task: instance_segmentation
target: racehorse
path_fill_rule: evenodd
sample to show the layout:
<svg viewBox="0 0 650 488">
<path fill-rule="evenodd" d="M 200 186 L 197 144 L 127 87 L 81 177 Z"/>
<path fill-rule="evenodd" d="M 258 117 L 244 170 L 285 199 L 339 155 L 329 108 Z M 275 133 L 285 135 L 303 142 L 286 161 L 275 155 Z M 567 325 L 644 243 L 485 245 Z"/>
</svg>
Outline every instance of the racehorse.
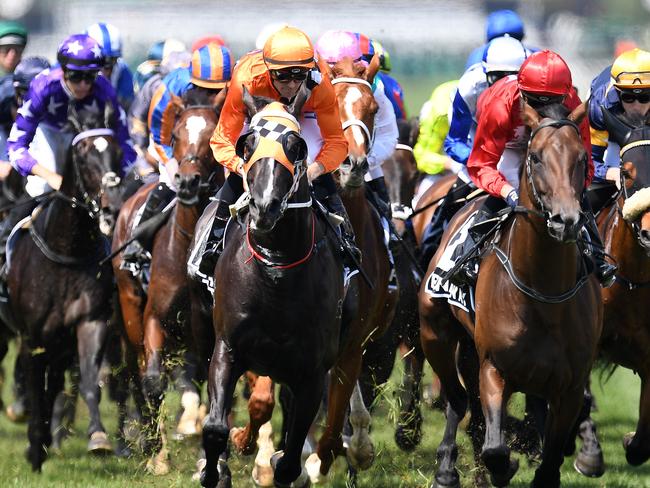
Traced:
<svg viewBox="0 0 650 488">
<path fill-rule="evenodd" d="M 324 390 L 326 373 L 333 365 L 340 347 L 341 325 L 347 312 L 343 302 L 344 288 L 342 262 L 336 246 L 331 244 L 327 228 L 314 214 L 306 173 L 307 147 L 298 132 L 299 126 L 296 117 L 310 93 L 304 84 L 289 108 L 271 100 L 252 96 L 244 89 L 244 102 L 250 114 L 252 130 L 242 135 L 237 144 L 237 153 L 245 162 L 245 177 L 250 193 L 249 211 L 241 226 L 232 220 L 227 229 L 224 250 L 216 266 L 213 316 L 215 339 L 208 380 L 210 411 L 203 429 L 203 442 L 207 463 L 201 474 L 201 485 L 212 488 L 230 478 L 226 460 L 226 451 L 229 434 L 228 419 L 237 380 L 246 371 L 250 370 L 287 386 L 292 392 L 292 404 L 287 419 L 288 426 L 283 455 L 274 457 L 276 486 L 288 486 L 293 482 L 300 485 L 307 476 L 301 471 L 300 458 L 304 440 L 317 412 Z M 275 132 L 258 132 L 253 128 L 267 124 L 276 128 Z"/>
<path fill-rule="evenodd" d="M 216 126 L 218 117 L 215 107 L 202 98 L 184 100 L 185 107 L 179 115 L 173 131 L 174 141 L 174 156 L 180 165 L 174 180 L 177 191 L 176 205 L 153 239 L 149 286 L 145 296 L 138 280 L 129 271 L 120 269 L 121 255 L 113 257 L 113 267 L 117 278 L 120 300 L 126 332 L 131 346 L 137 349 L 144 361 L 141 373 L 143 390 L 148 404 L 146 417 L 147 431 L 145 452 L 160 454 L 150 459 L 149 469 L 156 474 L 165 474 L 169 470 L 165 453 L 160 453 L 162 438 L 159 431 L 159 409 L 167 386 L 162 364 L 165 356 L 181 353 L 185 362 L 192 366 L 182 371 L 182 400 L 183 414 L 176 430 L 186 435 L 199 434 L 199 393 L 193 381 L 198 374 L 190 325 L 190 305 L 186 261 L 187 251 L 194 235 L 194 229 L 199 216 L 207 204 L 209 196 L 223 183 L 223 174 L 213 156 L 208 142 Z M 118 249 L 128 236 L 133 219 L 153 186 L 149 184 L 128 200 L 120 213 L 113 248 Z M 194 95 L 194 91 L 188 91 L 188 96 Z"/>
<path fill-rule="evenodd" d="M 98 263 L 108 252 L 108 241 L 100 231 L 99 215 L 109 188 L 119 184 L 118 175 L 122 152 L 114 136 L 114 109 L 108 104 L 104 113 L 77 112 L 71 103 L 68 122 L 75 135 L 65 160 L 61 189 L 33 213 L 28 233 L 19 233 L 12 245 L 8 281 L 11 308 L 15 325 L 23 337 L 21 352 L 25 362 L 28 403 L 30 407 L 28 459 L 34 471 L 40 471 L 52 439 L 49 423 L 55 398 L 63 386 L 65 369 L 73 362 L 76 344 L 81 374 L 80 390 L 90 412 L 88 451 L 109 452 L 111 447 L 100 419 L 98 374 L 107 332 L 112 284 L 111 269 Z"/>
<path fill-rule="evenodd" d="M 359 280 L 359 312 L 350 323 L 346 342 L 331 373 L 328 400 L 327 424 L 318 444 L 316 453 L 312 454 L 306 464 L 312 480 L 327 474 L 335 457 L 345 452 L 350 465 L 355 469 L 368 469 L 374 459 L 374 448 L 368 434 L 369 430 L 370 416 L 364 403 L 358 382 L 362 367 L 364 350 L 368 342 L 382 336 L 390 324 L 394 315 L 398 294 L 398 290 L 388 291 L 390 268 L 387 246 L 384 242 L 384 231 L 378 214 L 368 201 L 364 184 L 364 176 L 368 169 L 367 155 L 373 142 L 374 117 L 378 108 L 373 93 L 371 84 L 378 70 L 379 61 L 377 55 L 367 67 L 352 63 L 352 59 L 346 58 L 333 65 L 330 73 L 338 101 L 341 120 L 348 145 L 348 157 L 340 166 L 338 171 L 341 188 L 341 196 L 356 234 L 356 242 L 363 255 L 362 268 L 371 283 Z M 348 406 L 351 410 L 349 418 L 353 433 L 348 443 L 349 448 L 344 452 L 341 433 Z"/>
<path fill-rule="evenodd" d="M 603 291 L 604 315 L 603 332 L 600 347 L 605 358 L 637 372 L 641 378 L 641 389 L 638 421 L 636 431 L 625 436 L 623 443 L 628 463 L 634 466 L 642 464 L 650 458 L 650 359 L 647 354 L 650 347 L 650 328 L 647 322 L 650 310 L 650 201 L 648 197 L 650 184 L 650 148 L 650 128 L 646 120 L 615 116 L 604 109 L 611 139 L 621 145 L 621 191 L 599 215 L 599 225 L 606 251 L 616 262 L 618 267 L 615 285 Z"/>
<path fill-rule="evenodd" d="M 468 399 L 458 377 L 455 358 L 457 344 L 467 353 L 465 337 L 472 337 L 478 354 L 469 360 L 480 370 L 471 372 L 471 364 L 463 376 L 475 406 L 479 397 L 486 423 L 485 437 L 480 456 L 496 486 L 505 486 L 518 469 L 504 440 L 504 423 L 507 401 L 515 390 L 547 400 L 549 405 L 545 428 L 541 463 L 536 471 L 532 487 L 554 487 L 560 485 L 560 468 L 564 456 L 573 445 L 571 439 L 583 401 L 583 391 L 588 379 L 602 325 L 602 309 L 599 284 L 582 261 L 582 253 L 574 244 L 581 228 L 580 197 L 584 188 L 588 158 L 577 126 L 587 112 L 584 103 L 569 114 L 564 106 L 557 104 L 542 109 L 539 114 L 525 103 L 521 120 L 531 130 L 528 152 L 520 180 L 520 204 L 487 249 L 481 265 L 475 292 L 475 320 L 469 312 L 447 305 L 446 300 L 430 298 L 423 286 L 420 293 L 421 340 L 426 357 L 440 378 L 448 401 L 446 430 L 438 451 L 439 468 L 435 478 L 435 486 L 460 486 L 455 465 L 457 450 L 455 438 L 458 424 L 464 416 Z M 458 228 L 483 203 L 483 198 L 467 206 L 454 217 L 427 272 L 433 271 L 444 253 L 445 247 Z M 478 420 L 474 420 L 473 439 L 475 454 L 480 448 Z M 472 418 L 481 416 L 473 407 Z M 465 330 L 453 322 L 459 319 Z"/>
</svg>

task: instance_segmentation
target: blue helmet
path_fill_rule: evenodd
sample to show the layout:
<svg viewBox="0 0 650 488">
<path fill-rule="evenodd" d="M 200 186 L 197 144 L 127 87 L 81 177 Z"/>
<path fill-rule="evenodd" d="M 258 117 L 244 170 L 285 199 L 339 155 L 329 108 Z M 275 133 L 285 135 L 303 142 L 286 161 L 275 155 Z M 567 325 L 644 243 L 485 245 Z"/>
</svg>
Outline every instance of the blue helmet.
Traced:
<svg viewBox="0 0 650 488">
<path fill-rule="evenodd" d="M 521 41 L 524 36 L 524 24 L 518 14 L 511 10 L 504 9 L 492 12 L 487 19 L 487 31 L 486 33 L 488 42 L 495 38 L 508 35 Z"/>
<path fill-rule="evenodd" d="M 165 41 L 159 41 L 152 45 L 147 54 L 147 60 L 162 61 L 163 56 L 163 52 Z"/>
<path fill-rule="evenodd" d="M 85 32 L 87 34 L 97 41 L 101 47 L 105 57 L 116 58 L 122 56 L 122 45 L 121 36 L 118 29 L 111 24 L 100 22 L 88 27 Z"/>
<path fill-rule="evenodd" d="M 13 74 L 13 87 L 27 90 L 32 79 L 42 71 L 50 67 L 50 64 L 48 60 L 42 57 L 26 57 L 28 58 L 23 58 L 16 68 Z"/>
<path fill-rule="evenodd" d="M 101 48 L 97 42 L 93 38 L 86 34 L 76 34 L 70 36 L 64 40 L 57 50 L 57 59 L 59 63 L 64 70 L 74 70 L 85 71 L 100 70 L 104 63 L 104 59 Z"/>
</svg>

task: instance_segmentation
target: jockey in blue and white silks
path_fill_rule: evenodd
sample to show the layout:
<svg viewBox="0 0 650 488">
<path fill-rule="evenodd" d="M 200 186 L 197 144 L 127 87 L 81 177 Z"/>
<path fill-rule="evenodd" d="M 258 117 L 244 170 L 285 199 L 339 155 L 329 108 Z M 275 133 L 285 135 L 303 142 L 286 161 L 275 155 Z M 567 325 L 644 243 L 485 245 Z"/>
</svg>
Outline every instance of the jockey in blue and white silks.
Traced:
<svg viewBox="0 0 650 488">
<path fill-rule="evenodd" d="M 116 127 L 115 136 L 123 151 L 122 172 L 137 159 L 129 138 L 124 110 L 120 106 L 113 88 L 107 79 L 97 75 L 103 64 L 102 50 L 95 40 L 84 34 L 77 34 L 67 38 L 59 47 L 57 55 L 60 67 L 42 72 L 31 83 L 23 104 L 19 110 L 8 140 L 9 160 L 22 175 L 28 175 L 27 191 L 32 197 L 41 194 L 49 187 L 58 189 L 61 181 L 60 170 L 61 160 L 72 140 L 72 134 L 63 130 L 67 123 L 69 105 L 73 104 L 77 110 L 103 112 L 106 105 L 111 103 L 116 113 Z M 43 138 L 35 138 L 36 128 L 41 128 Z"/>
</svg>

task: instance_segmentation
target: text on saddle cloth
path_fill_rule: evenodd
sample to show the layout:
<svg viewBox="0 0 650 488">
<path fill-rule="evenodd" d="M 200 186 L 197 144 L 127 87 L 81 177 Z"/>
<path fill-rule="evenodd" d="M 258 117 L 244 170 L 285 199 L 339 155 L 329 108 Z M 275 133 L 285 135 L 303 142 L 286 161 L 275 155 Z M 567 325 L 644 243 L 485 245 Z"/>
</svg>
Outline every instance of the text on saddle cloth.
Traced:
<svg viewBox="0 0 650 488">
<path fill-rule="evenodd" d="M 429 295 L 436 298 L 446 298 L 449 303 L 462 309 L 467 312 L 474 311 L 474 292 L 473 287 L 467 286 L 459 287 L 451 283 L 443 277 L 453 268 L 458 260 L 464 257 L 466 253 L 465 244 L 468 239 L 470 229 L 475 222 L 478 211 L 470 215 L 468 218 L 450 239 L 435 269 L 426 280 L 425 288 L 425 292 Z"/>
</svg>

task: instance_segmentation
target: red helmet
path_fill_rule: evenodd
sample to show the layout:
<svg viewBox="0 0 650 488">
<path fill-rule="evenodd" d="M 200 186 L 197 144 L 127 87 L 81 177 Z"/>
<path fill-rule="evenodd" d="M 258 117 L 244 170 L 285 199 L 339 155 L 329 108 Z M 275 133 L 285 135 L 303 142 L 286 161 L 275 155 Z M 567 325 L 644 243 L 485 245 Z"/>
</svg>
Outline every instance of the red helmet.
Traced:
<svg viewBox="0 0 650 488">
<path fill-rule="evenodd" d="M 545 50 L 530 55 L 522 64 L 518 74 L 518 87 L 522 91 L 548 95 L 567 95 L 572 87 L 572 78 L 570 70 L 567 64 L 556 52 Z"/>
</svg>

